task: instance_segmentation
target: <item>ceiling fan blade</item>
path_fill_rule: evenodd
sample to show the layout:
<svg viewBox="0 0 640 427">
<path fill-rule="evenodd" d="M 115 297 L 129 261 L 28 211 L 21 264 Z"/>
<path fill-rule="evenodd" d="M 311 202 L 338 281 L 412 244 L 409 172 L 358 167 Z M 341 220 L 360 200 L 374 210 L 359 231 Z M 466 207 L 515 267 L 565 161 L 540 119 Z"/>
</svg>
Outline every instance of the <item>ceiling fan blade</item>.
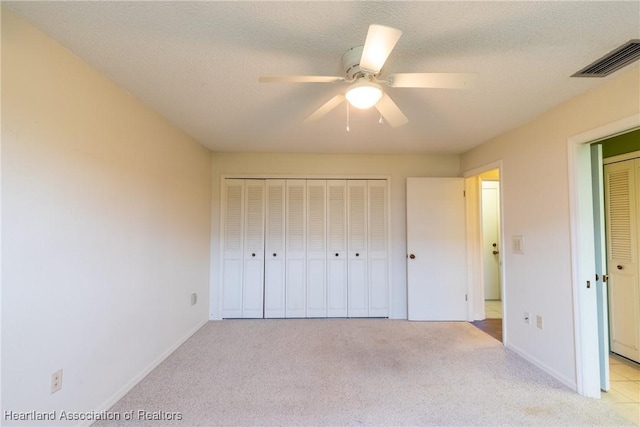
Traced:
<svg viewBox="0 0 640 427">
<path fill-rule="evenodd" d="M 379 112 L 389 124 L 392 127 L 398 127 L 408 123 L 408 119 L 402 112 L 390 97 L 385 93 L 383 93 L 382 97 L 375 106 Z"/>
<path fill-rule="evenodd" d="M 308 117 L 303 121 L 306 123 L 316 121 L 320 119 L 345 100 L 344 94 L 338 94 L 332 98 L 324 104 Z"/>
<path fill-rule="evenodd" d="M 342 77 L 332 76 L 263 76 L 259 78 L 259 82 L 266 83 L 327 83 L 340 82 L 346 80 Z"/>
<path fill-rule="evenodd" d="M 401 30 L 385 26 L 373 24 L 369 28 L 360 62 L 360 68 L 375 74 L 379 73 L 391 52 L 402 34 Z"/>
<path fill-rule="evenodd" d="M 477 74 L 471 73 L 401 73 L 390 75 L 386 80 L 387 84 L 392 87 L 407 88 L 438 88 L 461 89 L 465 89 L 473 87 L 477 80 Z"/>
</svg>

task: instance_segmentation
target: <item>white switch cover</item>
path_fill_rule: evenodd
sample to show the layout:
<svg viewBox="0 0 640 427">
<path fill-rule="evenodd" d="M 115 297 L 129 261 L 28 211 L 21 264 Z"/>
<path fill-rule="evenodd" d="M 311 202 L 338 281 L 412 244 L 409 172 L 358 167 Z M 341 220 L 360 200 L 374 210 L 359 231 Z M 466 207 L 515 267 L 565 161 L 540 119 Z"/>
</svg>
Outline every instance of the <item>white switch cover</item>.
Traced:
<svg viewBox="0 0 640 427">
<path fill-rule="evenodd" d="M 524 239 L 522 235 L 515 235 L 513 236 L 512 237 L 512 252 L 515 254 L 524 254 Z"/>
</svg>

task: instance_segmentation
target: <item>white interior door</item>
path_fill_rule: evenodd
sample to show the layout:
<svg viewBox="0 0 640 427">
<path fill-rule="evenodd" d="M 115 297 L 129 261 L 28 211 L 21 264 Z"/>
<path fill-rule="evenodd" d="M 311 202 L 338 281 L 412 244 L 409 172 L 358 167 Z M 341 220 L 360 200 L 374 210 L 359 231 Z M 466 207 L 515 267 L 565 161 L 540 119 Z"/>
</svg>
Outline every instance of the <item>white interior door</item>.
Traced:
<svg viewBox="0 0 640 427">
<path fill-rule="evenodd" d="M 640 188 L 636 175 L 640 174 L 640 159 L 605 165 L 606 210 L 607 238 L 607 258 L 609 277 L 609 307 L 611 350 L 630 359 L 640 362 L 640 300 L 638 262 L 638 192 Z"/>
<path fill-rule="evenodd" d="M 327 317 L 327 246 L 326 227 L 327 223 L 326 216 L 326 193 L 327 185 L 325 180 L 308 180 L 306 189 L 307 195 L 307 225 L 306 276 L 307 296 L 306 317 Z"/>
<path fill-rule="evenodd" d="M 327 300 L 328 308 L 327 313 L 328 317 L 347 317 L 347 205 L 346 201 L 347 189 L 346 180 L 327 180 L 327 187 Z"/>
<path fill-rule="evenodd" d="M 285 180 L 273 179 L 266 181 L 266 220 L 265 243 L 265 318 L 285 318 Z"/>
<path fill-rule="evenodd" d="M 368 317 L 369 313 L 368 273 L 367 256 L 367 221 L 368 217 L 367 212 L 368 208 L 367 197 L 367 180 L 349 180 L 347 185 L 348 203 L 348 317 Z"/>
<path fill-rule="evenodd" d="M 286 277 L 285 294 L 286 306 L 285 313 L 286 317 L 306 317 L 306 180 L 286 180 Z"/>
<path fill-rule="evenodd" d="M 265 180 L 245 180 L 245 217 L 243 282 L 243 318 L 264 318 L 264 301 L 263 297 L 264 287 L 264 245 L 265 211 Z"/>
<path fill-rule="evenodd" d="M 484 286 L 485 300 L 501 300 L 500 268 L 500 250 L 499 245 L 500 239 L 499 232 L 500 228 L 499 207 L 499 181 L 482 181 L 482 223 L 483 237 L 482 241 Z"/>
<path fill-rule="evenodd" d="M 467 312 L 466 290 L 467 284 L 466 242 L 464 200 L 464 178 L 407 178 L 407 243 L 408 257 L 407 264 L 408 286 L 408 320 L 438 320 L 459 321 L 466 320 Z"/>
<path fill-rule="evenodd" d="M 602 144 L 591 144 L 591 167 L 594 233 L 594 249 L 595 253 L 597 316 L 600 380 L 600 388 L 604 391 L 610 390 L 609 347 L 609 325 L 608 302 L 608 282 L 603 278 L 607 275 L 606 266 L 607 261 L 604 193 L 604 181 L 602 149 Z"/>
</svg>

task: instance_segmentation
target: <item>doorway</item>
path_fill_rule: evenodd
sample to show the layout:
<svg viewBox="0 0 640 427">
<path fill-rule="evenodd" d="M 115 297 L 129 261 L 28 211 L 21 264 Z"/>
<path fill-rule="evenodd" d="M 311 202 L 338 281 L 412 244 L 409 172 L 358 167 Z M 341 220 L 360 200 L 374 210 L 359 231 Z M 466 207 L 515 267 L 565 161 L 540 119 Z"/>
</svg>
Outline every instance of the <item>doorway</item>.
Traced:
<svg viewBox="0 0 640 427">
<path fill-rule="evenodd" d="M 502 264 L 501 244 L 500 192 L 500 170 L 496 168 L 484 172 L 478 175 L 479 187 L 479 206 L 480 222 L 479 226 L 480 234 L 482 266 L 482 294 L 484 313 L 481 318 L 482 320 L 491 319 L 498 319 L 502 323 L 503 311 L 501 270 Z"/>
<path fill-rule="evenodd" d="M 640 129 L 596 141 L 590 144 L 591 158 L 591 175 L 593 210 L 595 268 L 596 272 L 595 281 L 597 313 L 599 369 L 600 373 L 599 380 L 601 391 L 615 390 L 619 384 L 620 373 L 616 373 L 613 380 L 610 375 L 612 355 L 617 353 L 632 360 L 639 360 L 640 334 L 639 322 L 640 314 L 640 301 L 637 258 L 638 249 L 637 228 L 639 211 L 636 205 L 638 186 L 637 178 L 640 167 L 640 138 Z"/>
<path fill-rule="evenodd" d="M 597 260 L 595 232 L 593 182 L 595 175 L 592 166 L 592 148 L 594 144 L 616 135 L 627 133 L 640 127 L 640 115 L 639 113 L 567 138 L 568 153 L 570 209 L 572 282 L 573 286 L 576 351 L 576 390 L 583 396 L 600 398 L 602 373 L 609 370 L 608 361 L 600 353 L 602 340 L 599 336 L 599 324 L 606 321 L 598 310 L 599 302 L 602 293 L 597 292 L 598 287 L 589 286 L 596 277 L 596 285 L 601 280 L 603 271 L 597 271 L 595 260 Z"/>
<path fill-rule="evenodd" d="M 636 203 L 640 203 L 638 195 L 640 191 L 640 150 L 624 155 L 604 158 L 604 189 L 606 212 L 606 248 L 608 271 L 609 329 L 611 351 L 640 364 L 640 301 L 638 253 L 638 218 L 640 214 Z M 619 137 L 604 141 L 604 144 L 615 143 Z M 640 136 L 640 131 L 634 132 Z"/>
<path fill-rule="evenodd" d="M 469 317 L 472 324 L 506 345 L 507 339 L 505 332 L 506 327 L 504 281 L 502 255 L 502 232 L 500 162 L 497 162 L 469 172 L 466 175 L 467 212 L 468 216 L 467 226 L 468 236 L 469 267 L 471 272 L 469 285 L 471 300 Z"/>
<path fill-rule="evenodd" d="M 481 175 L 481 211 L 482 233 L 483 282 L 486 319 L 502 319 L 503 315 L 501 280 L 500 270 L 501 266 L 500 225 L 499 170 L 495 169 Z"/>
</svg>

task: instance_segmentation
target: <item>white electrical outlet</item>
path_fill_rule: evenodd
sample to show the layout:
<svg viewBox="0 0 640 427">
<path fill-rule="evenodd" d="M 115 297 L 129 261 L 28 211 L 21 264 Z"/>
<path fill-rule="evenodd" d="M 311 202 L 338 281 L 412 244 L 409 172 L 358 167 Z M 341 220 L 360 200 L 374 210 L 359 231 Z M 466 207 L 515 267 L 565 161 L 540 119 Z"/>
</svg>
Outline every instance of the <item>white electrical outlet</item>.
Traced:
<svg viewBox="0 0 640 427">
<path fill-rule="evenodd" d="M 531 324 L 531 320 L 530 313 L 526 312 L 525 311 L 523 318 L 523 319 L 526 324 Z"/>
<path fill-rule="evenodd" d="M 63 370 L 61 369 L 52 374 L 51 381 L 51 386 L 50 393 L 52 394 L 60 390 L 62 386 L 62 378 Z"/>
<path fill-rule="evenodd" d="M 543 329 L 543 320 L 542 316 L 538 315 L 536 317 L 536 324 L 537 328 L 542 329 Z"/>
</svg>

